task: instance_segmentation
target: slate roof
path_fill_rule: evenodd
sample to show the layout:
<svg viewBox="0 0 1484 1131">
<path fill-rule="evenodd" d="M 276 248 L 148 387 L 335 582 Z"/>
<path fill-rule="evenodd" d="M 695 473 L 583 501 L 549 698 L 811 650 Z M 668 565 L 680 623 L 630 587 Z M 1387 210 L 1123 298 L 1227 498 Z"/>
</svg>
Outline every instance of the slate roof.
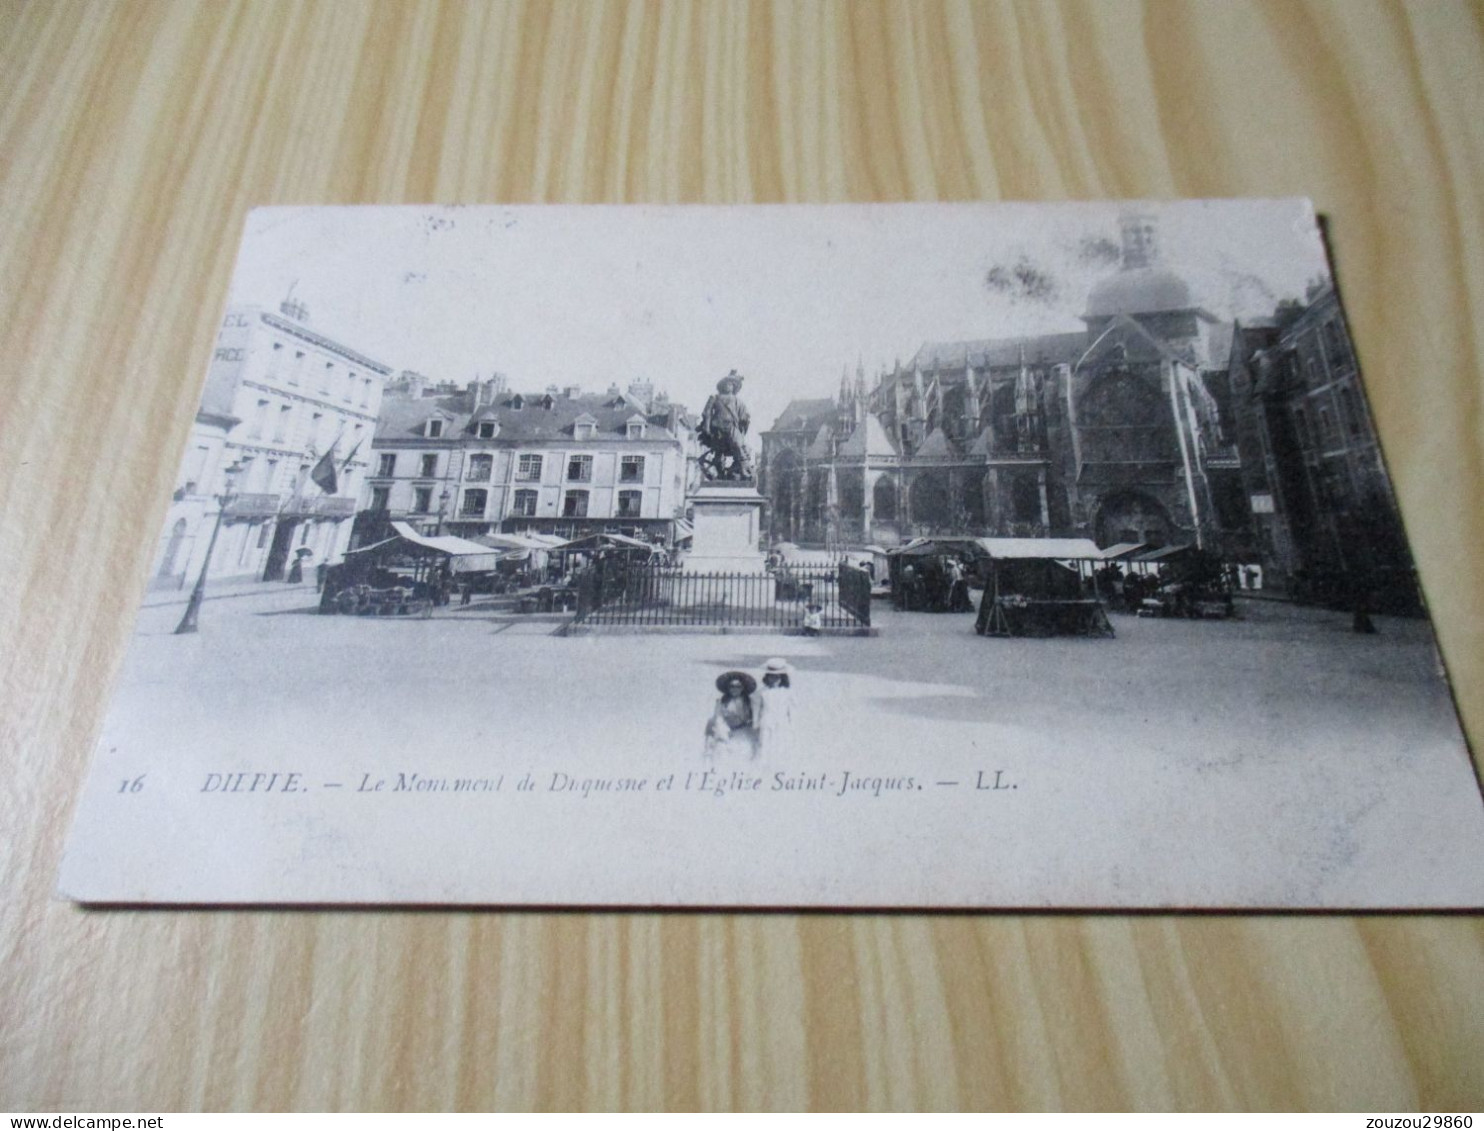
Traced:
<svg viewBox="0 0 1484 1131">
<path fill-rule="evenodd" d="M 814 399 L 797 399 L 790 402 L 779 415 L 771 430 L 775 432 L 788 431 L 801 431 L 816 432 L 821 424 L 833 422 L 837 411 L 835 401 L 830 398 L 818 398 Z"/>
<path fill-rule="evenodd" d="M 958 454 L 941 428 L 935 428 L 925 439 L 922 445 L 914 455 L 918 458 L 958 458 Z"/>
<path fill-rule="evenodd" d="M 825 459 L 830 457 L 833 453 L 832 441 L 833 431 L 829 424 L 820 424 L 814 439 L 805 452 L 806 459 Z"/>
<path fill-rule="evenodd" d="M 1003 368 L 1020 364 L 1022 346 L 1027 364 L 1068 364 L 1075 361 L 1089 341 L 1085 330 L 1064 333 L 1015 338 L 936 342 L 924 342 L 907 367 L 919 366 L 926 371 L 937 365 L 948 369 L 963 368 L 968 355 L 975 367 Z"/>
<path fill-rule="evenodd" d="M 846 457 L 883 456 L 893 456 L 899 453 L 896 444 L 880 423 L 876 416 L 868 413 L 862 423 L 857 426 L 852 434 L 840 445 L 839 454 Z"/>
<path fill-rule="evenodd" d="M 443 439 L 451 439 L 470 431 L 472 421 L 495 419 L 499 422 L 499 441 L 571 441 L 578 417 L 588 416 L 597 424 L 593 440 L 626 439 L 628 421 L 636 415 L 633 402 L 620 394 L 581 394 L 575 397 L 546 393 L 502 394 L 475 412 L 471 395 L 466 392 L 446 396 L 416 397 L 395 393 L 384 396 L 374 439 L 380 440 L 424 439 L 424 424 L 430 417 L 439 416 L 449 421 Z M 675 439 L 674 434 L 653 416 L 646 418 L 645 441 Z"/>
<path fill-rule="evenodd" d="M 1116 315 L 1090 344 L 1078 362 L 1094 359 L 1120 346 L 1127 350 L 1131 337 L 1134 345 L 1142 345 L 1148 353 L 1148 358 L 1138 354 L 1132 356 L 1143 359 L 1158 358 L 1190 366 L 1190 360 L 1174 349 L 1169 343 L 1153 334 L 1141 323 L 1129 315 Z"/>
</svg>

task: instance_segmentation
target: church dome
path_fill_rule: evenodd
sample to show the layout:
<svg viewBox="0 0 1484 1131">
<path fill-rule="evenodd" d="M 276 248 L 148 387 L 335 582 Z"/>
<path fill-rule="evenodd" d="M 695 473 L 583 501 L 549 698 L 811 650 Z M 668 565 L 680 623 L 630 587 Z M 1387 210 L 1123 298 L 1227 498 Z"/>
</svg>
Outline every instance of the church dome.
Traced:
<svg viewBox="0 0 1484 1131">
<path fill-rule="evenodd" d="M 1137 315 L 1188 309 L 1196 305 L 1190 286 L 1178 275 L 1163 266 L 1146 266 L 1123 270 L 1099 282 L 1089 294 L 1086 317 L 1090 319 L 1111 317 L 1119 315 Z"/>
</svg>

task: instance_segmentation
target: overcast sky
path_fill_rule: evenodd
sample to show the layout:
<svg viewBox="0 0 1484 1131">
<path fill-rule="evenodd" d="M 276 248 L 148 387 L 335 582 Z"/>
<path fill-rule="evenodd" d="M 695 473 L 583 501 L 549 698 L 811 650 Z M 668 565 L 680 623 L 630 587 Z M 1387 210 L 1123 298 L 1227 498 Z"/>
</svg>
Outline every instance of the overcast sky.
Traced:
<svg viewBox="0 0 1484 1131">
<path fill-rule="evenodd" d="M 1078 328 L 1089 286 L 1118 268 L 1106 256 L 1118 236 L 1119 204 L 980 205 L 976 204 L 757 208 L 544 206 L 271 208 L 251 213 L 229 300 L 275 308 L 290 290 L 310 308 L 310 327 L 393 367 L 461 383 L 499 370 L 522 391 L 576 383 L 593 392 L 643 377 L 697 411 L 719 378 L 734 368 L 743 374 L 755 433 L 769 426 L 790 398 L 829 396 L 837 389 L 842 368 L 864 364 L 869 386 L 880 368 L 910 357 L 924 341 L 1005 337 Z M 1163 260 L 1186 276 L 1207 308 L 1220 317 L 1269 313 L 1278 298 L 1302 295 L 1306 282 L 1327 272 L 1320 237 L 1307 201 L 1196 201 L 1142 206 L 1157 211 Z M 1032 286 L 1020 286 L 1013 269 L 1020 263 L 1035 268 Z"/>
</svg>

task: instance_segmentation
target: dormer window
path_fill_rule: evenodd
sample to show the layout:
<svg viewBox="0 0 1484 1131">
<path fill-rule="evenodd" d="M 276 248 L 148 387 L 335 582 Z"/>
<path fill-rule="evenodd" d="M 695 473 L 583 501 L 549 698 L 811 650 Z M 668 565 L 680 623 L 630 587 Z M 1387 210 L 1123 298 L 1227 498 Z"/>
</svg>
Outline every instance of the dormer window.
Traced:
<svg viewBox="0 0 1484 1131">
<path fill-rule="evenodd" d="M 429 438 L 439 438 L 443 436 L 444 421 L 437 418 L 431 418 L 426 422 L 425 435 Z"/>
<path fill-rule="evenodd" d="M 641 416 L 635 414 L 626 421 L 626 435 L 628 439 L 633 440 L 643 439 L 645 434 L 646 422 Z"/>
<path fill-rule="evenodd" d="M 573 429 L 574 438 L 578 440 L 590 440 L 594 438 L 597 428 L 597 420 L 586 412 L 574 420 Z"/>
<path fill-rule="evenodd" d="M 489 419 L 477 422 L 477 434 L 480 439 L 492 439 L 497 437 L 499 429 L 497 420 Z"/>
<path fill-rule="evenodd" d="M 553 396 L 548 393 L 541 398 L 539 402 L 540 406 L 545 410 L 550 411 L 555 406 L 555 400 Z"/>
<path fill-rule="evenodd" d="M 524 406 L 524 399 L 522 395 L 516 394 L 511 399 L 509 403 L 510 407 L 515 410 L 521 410 Z"/>
</svg>

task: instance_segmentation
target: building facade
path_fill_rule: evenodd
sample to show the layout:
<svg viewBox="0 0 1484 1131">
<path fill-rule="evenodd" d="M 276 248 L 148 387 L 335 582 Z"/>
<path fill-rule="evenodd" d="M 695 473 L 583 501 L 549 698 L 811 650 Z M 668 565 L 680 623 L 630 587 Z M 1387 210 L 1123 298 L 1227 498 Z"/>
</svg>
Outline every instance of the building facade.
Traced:
<svg viewBox="0 0 1484 1131">
<path fill-rule="evenodd" d="M 1131 214 L 1123 218 L 1122 268 L 1092 290 L 1079 332 L 1009 339 L 924 343 L 908 364 L 881 374 L 868 392 L 863 372 L 844 378 L 834 401 L 795 401 L 764 436 L 760 490 L 770 499 L 773 540 L 889 545 L 930 534 L 1091 537 L 1101 545 L 1134 541 L 1154 546 L 1187 542 L 1217 549 L 1241 542 L 1248 531 L 1236 448 L 1222 430 L 1214 370 L 1226 368 L 1231 329 L 1197 304 L 1184 280 L 1161 264 L 1152 220 Z"/>
<path fill-rule="evenodd" d="M 449 533 L 464 536 L 525 531 L 571 537 L 597 532 L 623 533 L 668 545 L 673 544 L 696 454 L 693 430 L 683 409 L 645 383 L 633 383 L 625 393 L 613 386 L 605 394 L 585 394 L 576 385 L 533 393 L 510 392 L 503 378 L 474 381 L 462 388 L 448 384 L 432 385 L 416 373 L 404 373 L 387 394 L 372 446 L 373 464 L 363 492 L 358 541 L 363 545 L 381 536 L 391 520 L 405 520 L 427 533 Z"/>
<path fill-rule="evenodd" d="M 371 457 L 370 444 L 390 368 L 310 328 L 307 307 L 287 300 L 276 313 L 254 306 L 233 307 L 224 317 L 213 353 L 203 396 L 154 563 L 153 584 L 157 587 L 183 587 L 198 574 L 219 512 L 223 520 L 208 572 L 212 578 L 281 579 L 295 557 L 314 563 L 339 558 L 349 545 L 356 500 Z M 311 482 L 310 470 L 333 447 L 338 484 L 333 496 Z M 228 467 L 237 471 L 231 497 L 222 513 Z"/>
<path fill-rule="evenodd" d="M 1313 292 L 1304 306 L 1283 306 L 1269 324 L 1236 329 L 1230 362 L 1231 387 L 1242 471 L 1259 553 L 1273 584 L 1316 599 L 1348 603 L 1357 584 L 1374 591 L 1381 606 L 1398 611 L 1415 610 L 1420 604 L 1411 557 L 1362 386 L 1353 347 L 1337 296 L 1331 286 Z"/>
</svg>

